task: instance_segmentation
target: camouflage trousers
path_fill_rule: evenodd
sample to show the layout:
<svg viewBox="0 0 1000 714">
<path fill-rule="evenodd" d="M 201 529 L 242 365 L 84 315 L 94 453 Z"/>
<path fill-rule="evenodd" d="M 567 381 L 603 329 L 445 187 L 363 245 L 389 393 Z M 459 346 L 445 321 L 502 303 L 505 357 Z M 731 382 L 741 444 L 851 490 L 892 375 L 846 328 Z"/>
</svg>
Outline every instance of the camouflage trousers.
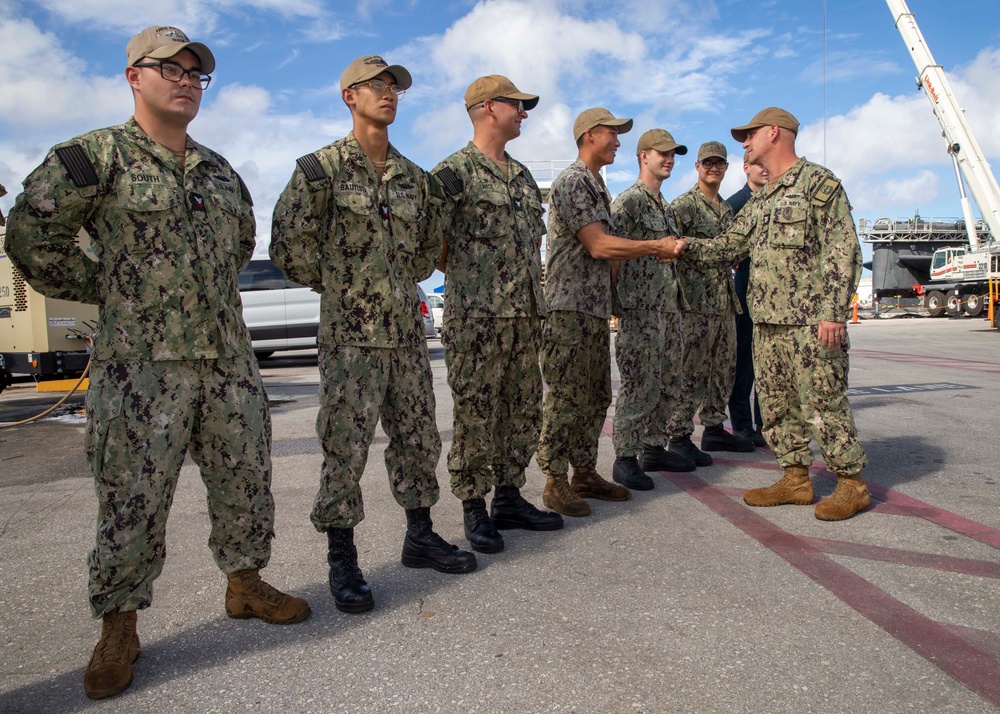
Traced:
<svg viewBox="0 0 1000 714">
<path fill-rule="evenodd" d="M 88 393 L 85 453 L 94 477 L 98 503 L 96 546 L 89 556 L 89 599 L 93 615 L 148 608 L 152 600 L 152 584 L 163 568 L 167 517 L 186 452 L 191 454 L 206 487 L 211 531 L 208 544 L 220 569 L 227 573 L 248 568 L 263 568 L 268 564 L 274 521 L 274 502 L 271 492 L 271 425 L 267 401 L 255 359 L 251 355 L 213 360 L 128 362 L 95 361 Z"/>
<path fill-rule="evenodd" d="M 724 422 L 735 375 L 736 349 L 735 324 L 731 314 L 722 315 L 686 312 L 682 316 L 683 349 L 682 366 L 683 380 L 676 404 L 667 425 L 667 431 L 672 439 L 692 435 L 694 428 L 693 416 L 698 413 L 703 426 L 716 426 Z"/>
<path fill-rule="evenodd" d="M 763 434 L 781 466 L 812 465 L 813 453 L 809 445 L 812 437 L 816 439 L 829 469 L 838 474 L 857 474 L 865 467 L 867 458 L 857 438 L 852 412 L 846 395 L 849 365 L 849 340 L 843 346 L 831 350 L 824 348 L 818 337 L 818 326 L 756 324 L 753 344 L 757 386 L 764 423 Z"/>
<path fill-rule="evenodd" d="M 643 445 L 666 446 L 667 437 L 664 429 L 678 395 L 681 380 L 680 369 L 682 347 L 680 313 L 620 309 L 618 332 L 615 338 L 615 353 L 621 381 L 615 407 L 613 441 L 616 457 L 637 456 Z"/>
<path fill-rule="evenodd" d="M 541 355 L 542 375 L 548 388 L 544 395 L 541 434 L 536 460 L 544 473 L 556 475 L 568 473 L 570 464 L 578 468 L 596 466 L 599 439 L 612 398 L 608 320 L 573 311 L 554 311 L 543 321 Z"/>
<path fill-rule="evenodd" d="M 434 392 L 426 343 L 393 348 L 381 348 L 320 344 L 318 358 L 321 382 L 321 402 L 317 418 L 317 433 L 324 455 L 319 488 L 311 518 L 313 525 L 321 532 L 331 528 L 352 528 L 364 519 L 364 511 L 360 482 L 367 462 L 369 449 L 379 418 L 389 439 L 384 457 L 393 498 L 405 509 L 431 506 L 438 501 L 439 489 L 435 472 L 441 449 L 441 443 L 436 424 Z"/>
<path fill-rule="evenodd" d="M 522 488 L 526 480 L 525 470 L 538 445 L 541 416 L 542 385 L 538 352 L 540 322 L 538 317 L 515 318 L 475 318 L 445 327 L 442 338 L 454 408 L 453 440 L 448 457 L 452 493 L 461 500 L 483 498 L 493 485 Z"/>
</svg>

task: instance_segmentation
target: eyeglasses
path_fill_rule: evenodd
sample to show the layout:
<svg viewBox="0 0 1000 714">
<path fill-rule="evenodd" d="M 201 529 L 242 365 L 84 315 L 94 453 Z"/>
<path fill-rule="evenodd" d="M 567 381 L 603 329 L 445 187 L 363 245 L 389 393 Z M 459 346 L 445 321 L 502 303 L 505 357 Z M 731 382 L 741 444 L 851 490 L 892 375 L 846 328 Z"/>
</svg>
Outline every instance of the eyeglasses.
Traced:
<svg viewBox="0 0 1000 714">
<path fill-rule="evenodd" d="M 490 101 L 503 103 L 508 104 L 516 108 L 518 113 L 525 113 L 525 109 L 524 104 L 522 100 L 518 100 L 500 97 L 498 97 L 490 100 Z"/>
<path fill-rule="evenodd" d="M 207 74 L 202 73 L 200 69 L 196 69 L 186 70 L 177 63 L 166 61 L 161 62 L 152 62 L 133 65 L 137 67 L 159 68 L 160 74 L 163 79 L 173 82 L 180 82 L 183 77 L 187 75 L 192 84 L 202 90 L 206 89 L 209 85 L 211 80 L 211 76 Z"/>
<path fill-rule="evenodd" d="M 728 167 L 728 161 L 722 160 L 716 160 L 712 161 L 703 161 L 699 162 L 706 170 L 710 170 L 714 168 L 722 169 Z"/>
<path fill-rule="evenodd" d="M 387 90 L 391 91 L 398 98 L 402 98 L 406 90 L 395 84 L 390 85 L 378 79 L 371 80 L 351 85 L 351 88 L 363 86 L 367 86 L 375 95 L 380 97 L 384 95 Z"/>
</svg>

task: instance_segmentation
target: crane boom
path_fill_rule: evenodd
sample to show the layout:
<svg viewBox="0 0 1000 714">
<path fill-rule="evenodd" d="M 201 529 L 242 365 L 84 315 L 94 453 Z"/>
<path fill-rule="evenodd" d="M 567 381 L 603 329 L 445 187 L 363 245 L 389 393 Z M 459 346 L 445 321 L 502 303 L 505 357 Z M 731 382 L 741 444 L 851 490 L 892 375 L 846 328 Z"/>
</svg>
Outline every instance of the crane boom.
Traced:
<svg viewBox="0 0 1000 714">
<path fill-rule="evenodd" d="M 935 115 L 940 123 L 947 145 L 948 152 L 964 177 L 970 192 L 994 238 L 1000 241 L 1000 188 L 965 118 L 964 111 L 959 105 L 941 66 L 936 63 L 913 16 L 904 0 L 886 0 L 896 25 L 918 70 L 918 84 L 930 101 Z M 967 225 L 973 225 L 967 199 L 963 197 Z M 978 247 L 974 229 L 969 234 L 973 249 Z"/>
</svg>

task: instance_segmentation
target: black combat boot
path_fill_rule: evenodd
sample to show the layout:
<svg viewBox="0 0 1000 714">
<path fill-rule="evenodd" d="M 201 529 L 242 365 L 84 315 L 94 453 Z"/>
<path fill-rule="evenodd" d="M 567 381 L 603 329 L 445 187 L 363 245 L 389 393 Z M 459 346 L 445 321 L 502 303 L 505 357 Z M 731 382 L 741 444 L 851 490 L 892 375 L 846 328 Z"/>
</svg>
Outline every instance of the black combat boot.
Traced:
<svg viewBox="0 0 1000 714">
<path fill-rule="evenodd" d="M 755 448 L 753 441 L 730 433 L 721 424 L 706 427 L 702 436 L 701 447 L 702 451 L 754 452 Z"/>
<path fill-rule="evenodd" d="M 358 564 L 358 557 L 353 535 L 353 528 L 327 528 L 328 542 L 329 585 L 337 609 L 346 613 L 359 613 L 371 610 L 374 606 L 373 596 Z"/>
<path fill-rule="evenodd" d="M 485 553 L 496 553 L 504 550 L 504 541 L 486 510 L 485 500 L 480 497 L 463 501 L 464 523 L 465 534 L 474 551 Z"/>
<path fill-rule="evenodd" d="M 618 483 L 632 490 L 650 490 L 654 488 L 654 484 L 651 478 L 641 469 L 635 456 L 624 456 L 616 458 L 613 467 L 613 480 Z"/>
<path fill-rule="evenodd" d="M 702 467 L 712 465 L 713 459 L 711 455 L 697 448 L 693 443 L 689 435 L 678 438 L 670 438 L 667 449 L 670 452 L 685 458 L 693 462 L 698 467 Z"/>
<path fill-rule="evenodd" d="M 433 531 L 429 507 L 406 509 L 407 529 L 402 550 L 401 562 L 404 566 L 415 568 L 432 567 L 440 572 L 457 574 L 470 572 L 476 570 L 477 564 L 475 555 L 450 544 Z"/>
<path fill-rule="evenodd" d="M 694 461 L 682 455 L 667 450 L 662 446 L 656 446 L 644 445 L 640 461 L 641 468 L 646 472 L 688 472 L 696 470 L 696 465 Z"/>
<path fill-rule="evenodd" d="M 517 487 L 509 486 L 497 486 L 491 505 L 491 516 L 496 529 L 522 529 L 538 531 L 546 531 L 562 529 L 564 523 L 562 516 L 557 513 L 546 511 L 542 511 L 522 497 Z"/>
</svg>

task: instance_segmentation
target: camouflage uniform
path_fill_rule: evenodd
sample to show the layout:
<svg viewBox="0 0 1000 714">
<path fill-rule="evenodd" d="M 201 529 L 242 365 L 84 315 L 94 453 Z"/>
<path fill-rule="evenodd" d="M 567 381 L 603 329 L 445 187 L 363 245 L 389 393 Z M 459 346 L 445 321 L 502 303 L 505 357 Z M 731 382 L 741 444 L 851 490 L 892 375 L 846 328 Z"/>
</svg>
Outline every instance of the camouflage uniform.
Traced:
<svg viewBox="0 0 1000 714">
<path fill-rule="evenodd" d="M 91 607 L 94 615 L 147 608 L 164 559 L 166 518 L 185 452 L 197 462 L 207 489 L 212 529 L 209 544 L 219 568 L 228 573 L 267 565 L 275 509 L 270 489 L 270 420 L 264 390 L 242 317 L 237 277 L 255 247 L 255 224 L 250 197 L 239 177 L 222 157 L 189 139 L 184 165 L 131 121 L 123 125 L 95 131 L 54 148 L 43 164 L 29 176 L 11 214 L 5 249 L 32 287 L 49 296 L 101 305 L 87 403 L 86 454 L 94 475 L 99 504 L 96 546 L 89 558 Z M 90 260 L 74 243 L 81 226 L 89 232 L 95 261 Z"/>
<path fill-rule="evenodd" d="M 557 177 L 551 188 L 550 201 L 545 299 L 549 314 L 543 325 L 541 354 L 542 374 L 548 389 L 544 396 L 541 436 L 536 461 L 547 475 L 567 474 L 570 463 L 577 469 L 593 468 L 597 463 L 599 437 L 612 396 L 608 320 L 611 314 L 612 294 L 610 262 L 592 258 L 576 234 L 583 226 L 600 221 L 605 232 L 611 232 L 611 200 L 604 182 L 594 176 L 582 160 L 578 159 Z"/>
<path fill-rule="evenodd" d="M 709 427 L 722 424 L 726 418 L 726 411 L 735 373 L 736 341 L 733 315 L 741 311 L 729 267 L 680 260 L 677 271 L 689 308 L 682 313 L 683 351 L 682 364 L 683 382 L 679 397 L 666 429 L 672 438 L 691 436 L 694 428 L 693 416 L 698 411 L 702 425 Z M 708 240 L 727 230 L 734 220 L 733 211 L 722 198 L 716 206 L 697 185 L 670 203 L 680 235 Z"/>
<path fill-rule="evenodd" d="M 7 192 L 3 185 L 0 183 L 0 197 L 6 196 Z M 0 227 L 5 226 L 5 218 L 1 210 L 0 213 Z"/>
<path fill-rule="evenodd" d="M 844 322 L 861 274 L 861 254 L 849 202 L 838 179 L 827 169 L 801 158 L 775 182 L 757 191 L 740 213 L 730 231 L 709 242 L 693 241 L 690 247 L 692 258 L 731 265 L 749 254 L 751 267 L 748 301 L 754 325 L 754 362 L 760 401 L 765 424 L 763 434 L 781 466 L 809 466 L 813 460 L 809 439 L 816 438 L 829 468 L 840 475 L 858 474 L 868 461 L 857 439 L 852 413 L 846 397 L 849 357 L 849 340 L 834 349 L 824 349 L 818 338 L 819 321 Z"/>
<path fill-rule="evenodd" d="M 619 325 L 615 340 L 617 361 L 621 379 L 615 411 L 613 440 L 616 456 L 636 456 L 644 445 L 667 446 L 667 435 L 664 428 L 679 393 L 679 367 L 682 350 L 680 307 L 686 304 L 677 279 L 674 264 L 660 261 L 653 255 L 620 262 L 616 285 L 619 308 Z M 669 207 L 660 194 L 654 195 L 641 179 L 617 197 L 612 205 L 612 219 L 618 235 L 635 240 L 654 240 L 666 235 L 679 235 Z"/>
<path fill-rule="evenodd" d="M 461 500 L 483 498 L 492 485 L 521 488 L 525 482 L 525 469 L 537 448 L 541 418 L 542 386 L 538 354 L 540 319 L 546 312 L 541 287 L 540 240 L 544 230 L 540 192 L 528 169 L 508 156 L 509 178 L 471 142 L 433 169 L 448 197 L 444 211 L 445 235 L 449 247 L 445 280 L 444 326 L 442 336 L 454 406 L 454 432 L 448 460 L 452 491 Z"/>
<path fill-rule="evenodd" d="M 274 210 L 270 256 L 289 278 L 321 292 L 321 318 L 318 339 L 322 389 L 316 429 L 324 452 L 320 486 L 311 519 L 317 530 L 353 527 L 364 518 L 360 481 L 379 417 L 391 441 L 384 455 L 394 498 L 406 509 L 432 506 L 440 495 L 435 474 L 441 444 L 435 421 L 435 399 L 415 283 L 430 276 L 442 245 L 435 218 L 442 197 L 435 181 L 390 145 L 382 181 L 352 134 L 300 159 Z"/>
</svg>

